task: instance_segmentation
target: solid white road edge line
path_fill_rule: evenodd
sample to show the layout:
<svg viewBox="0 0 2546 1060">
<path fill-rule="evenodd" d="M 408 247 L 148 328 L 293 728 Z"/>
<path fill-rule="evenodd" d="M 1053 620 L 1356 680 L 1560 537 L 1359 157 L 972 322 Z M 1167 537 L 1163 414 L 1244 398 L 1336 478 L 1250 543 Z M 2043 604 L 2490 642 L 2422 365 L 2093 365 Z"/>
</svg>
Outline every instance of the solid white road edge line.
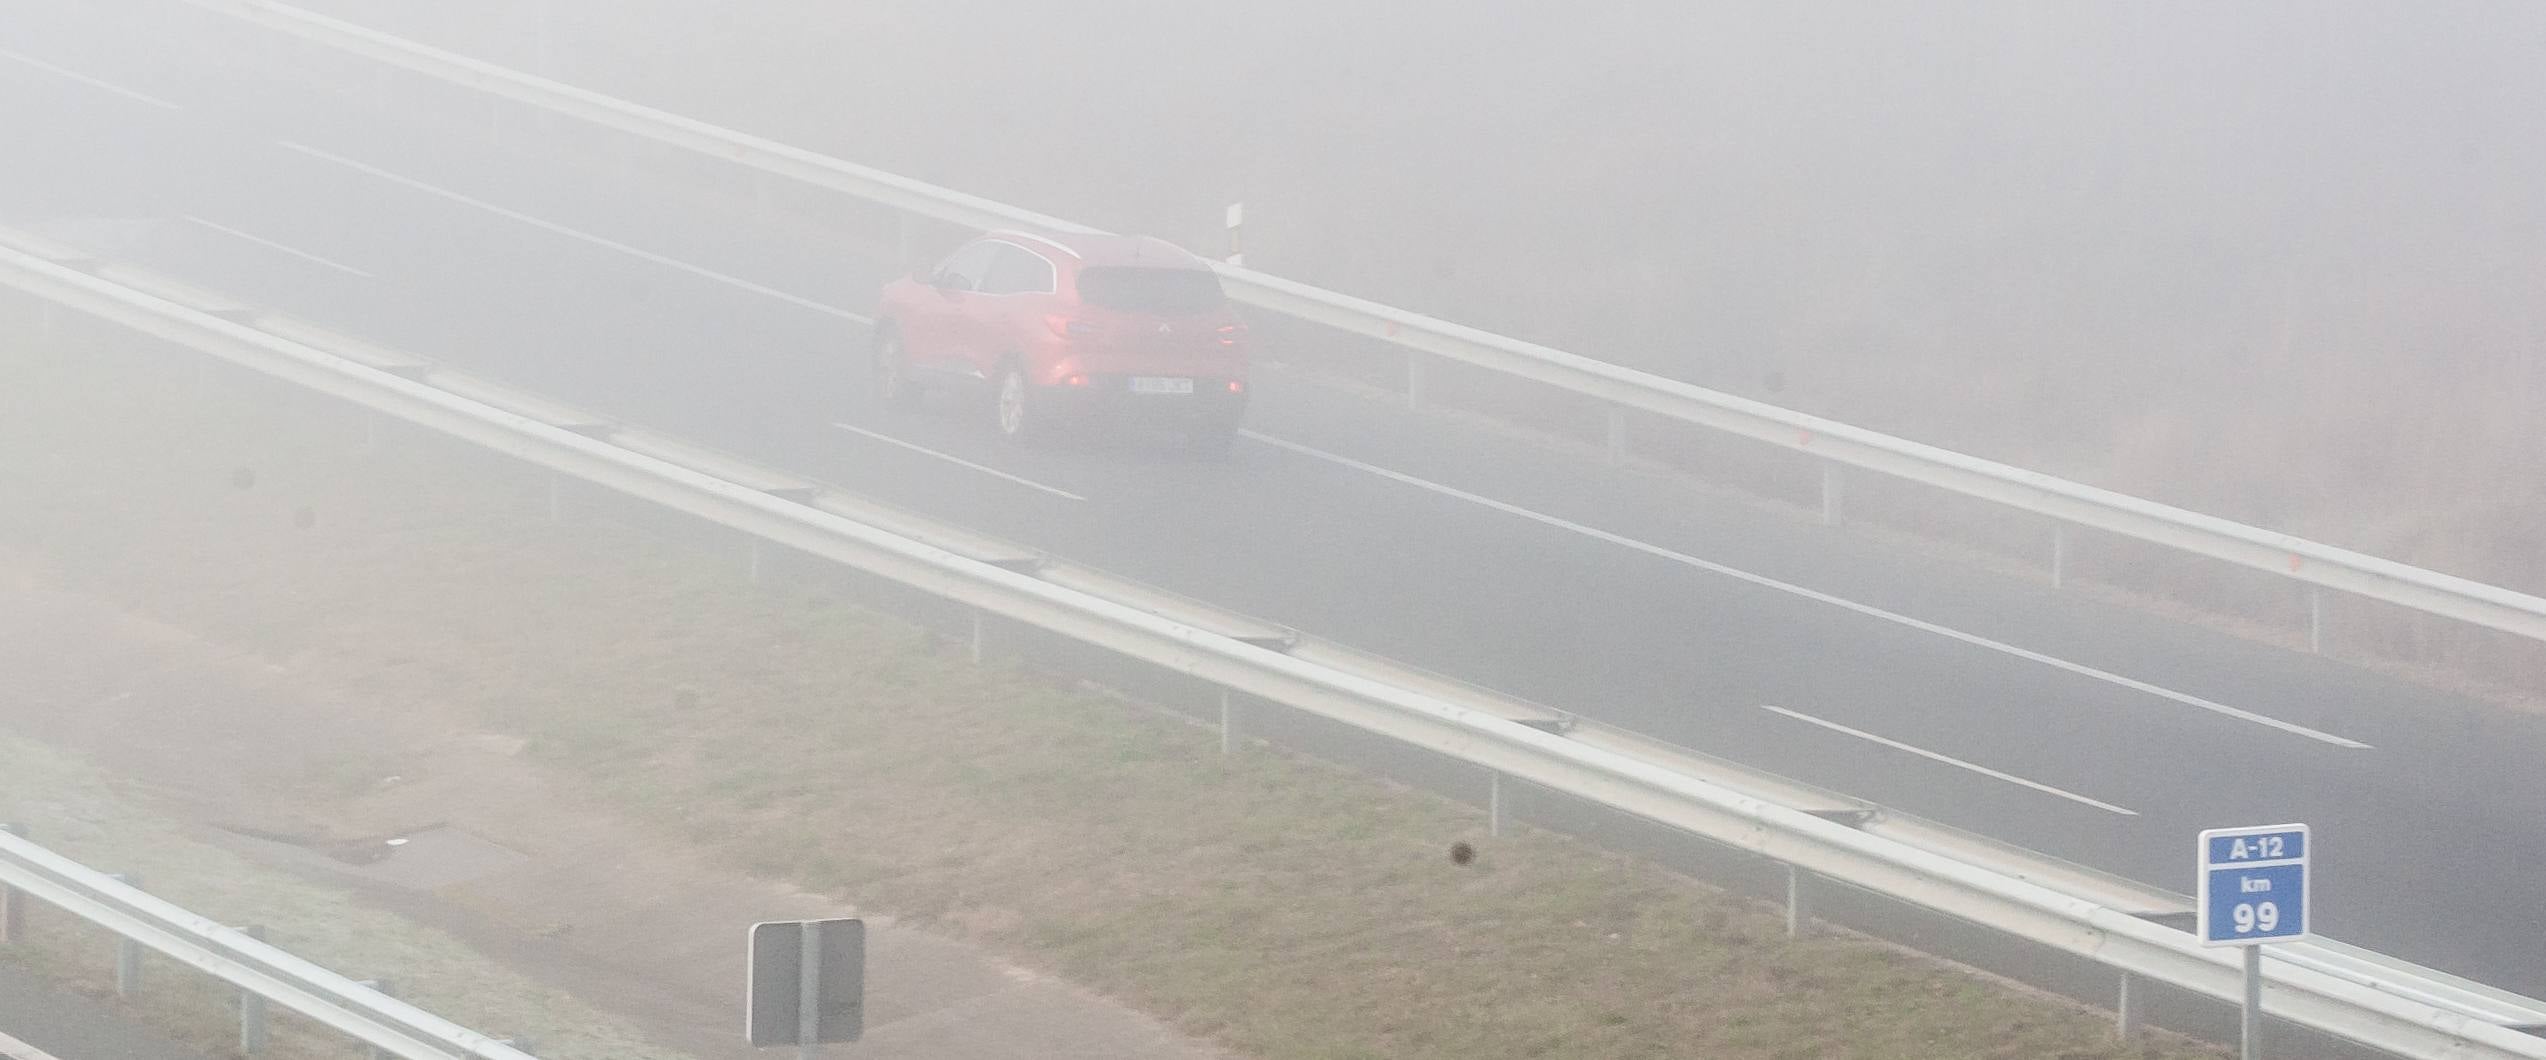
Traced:
<svg viewBox="0 0 2546 1060">
<path fill-rule="evenodd" d="M 2136 811 L 1970 762 L 1914 746 L 1841 724 L 1773 705 L 1761 704 L 1762 709 L 1817 726 L 2027 788 L 2124 816 L 2138 816 Z"/>
<path fill-rule="evenodd" d="M 87 75 L 7 49 L 0 49 L 0 57 L 67 79 L 153 106 L 173 111 L 182 110 L 180 105 L 98 78 Z"/>
<path fill-rule="evenodd" d="M 1068 491 L 1020 477 L 1010 473 L 888 435 L 845 423 L 833 422 L 832 427 L 922 454 L 978 472 L 1074 501 L 1086 501 L 1085 497 Z"/>
<path fill-rule="evenodd" d="M 375 278 L 369 272 L 241 230 L 233 228 L 190 214 L 184 214 L 181 219 L 199 226 L 256 245 L 326 267 L 364 278 Z"/>
<path fill-rule="evenodd" d="M 1702 570 L 1829 605 L 2207 711 L 2348 749 L 2370 749 L 2368 744 L 2052 656 L 1706 560 L 1700 558 L 1297 443 L 1249 431 L 1240 433 L 1264 444 L 1311 457 Z"/>
<path fill-rule="evenodd" d="M 500 206 L 294 141 L 277 141 L 286 149 L 367 175 L 468 206 L 542 230 L 590 243 L 625 255 L 838 318 L 871 326 L 871 317 L 724 274 L 571 227 Z"/>
</svg>

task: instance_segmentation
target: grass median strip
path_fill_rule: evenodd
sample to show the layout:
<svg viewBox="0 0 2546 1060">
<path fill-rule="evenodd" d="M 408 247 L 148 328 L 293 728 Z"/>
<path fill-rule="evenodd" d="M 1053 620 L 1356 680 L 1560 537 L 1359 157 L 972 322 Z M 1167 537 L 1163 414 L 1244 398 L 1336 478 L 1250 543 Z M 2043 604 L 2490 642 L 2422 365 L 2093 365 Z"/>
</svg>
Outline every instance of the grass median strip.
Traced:
<svg viewBox="0 0 2546 1060">
<path fill-rule="evenodd" d="M 381 710 L 436 711 L 526 739 L 527 755 L 724 860 L 997 947 L 1242 1053 L 1267 1056 L 2123 1057 L 2216 1055 L 2175 1038 L 2114 1044 L 2108 1017 L 1858 938 L 1783 939 L 1779 911 L 1622 857 L 1532 829 L 1492 839 L 1469 808 L 1278 751 L 1221 757 L 1211 734 L 1031 671 L 969 665 L 959 646 L 809 585 L 747 585 L 737 560 L 654 531 L 586 517 L 546 522 L 539 482 L 513 465 L 414 437 L 362 454 L 350 417 L 249 385 L 196 388 L 105 351 L 0 357 L 0 393 L 20 394 L 0 432 L 0 542 L 41 558 L 65 584 L 260 655 Z M 1464 866 L 1443 855 L 1459 839 L 1481 852 Z"/>
</svg>

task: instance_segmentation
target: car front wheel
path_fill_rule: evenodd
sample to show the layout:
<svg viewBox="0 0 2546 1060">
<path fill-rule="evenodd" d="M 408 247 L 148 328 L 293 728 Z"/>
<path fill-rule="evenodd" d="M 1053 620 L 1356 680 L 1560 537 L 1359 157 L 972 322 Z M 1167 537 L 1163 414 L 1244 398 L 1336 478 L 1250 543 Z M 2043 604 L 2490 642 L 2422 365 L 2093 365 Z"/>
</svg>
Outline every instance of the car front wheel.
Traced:
<svg viewBox="0 0 2546 1060">
<path fill-rule="evenodd" d="M 1001 435 L 1011 441 L 1024 442 L 1038 439 L 1044 431 L 1040 412 L 1031 386 L 1021 366 L 1012 363 L 1002 370 L 994 396 L 995 423 Z"/>
</svg>

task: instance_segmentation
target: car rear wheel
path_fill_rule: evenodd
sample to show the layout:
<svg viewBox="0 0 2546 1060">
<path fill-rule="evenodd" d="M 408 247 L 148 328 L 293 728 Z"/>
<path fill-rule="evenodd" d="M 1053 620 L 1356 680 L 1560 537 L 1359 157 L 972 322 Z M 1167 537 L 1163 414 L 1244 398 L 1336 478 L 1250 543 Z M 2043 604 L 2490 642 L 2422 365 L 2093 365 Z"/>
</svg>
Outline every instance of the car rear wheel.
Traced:
<svg viewBox="0 0 2546 1060">
<path fill-rule="evenodd" d="M 918 408 L 925 397 L 921 387 L 909 377 L 907 362 L 902 343 L 896 332 L 887 329 L 877 339 L 874 356 L 874 384 L 878 398 L 888 409 L 909 410 Z"/>
<path fill-rule="evenodd" d="M 1001 435 L 1010 441 L 1023 442 L 1035 440 L 1043 434 L 1043 424 L 1031 386 L 1021 366 L 1012 362 L 1002 369 L 994 395 L 993 408 L 996 425 Z"/>
</svg>

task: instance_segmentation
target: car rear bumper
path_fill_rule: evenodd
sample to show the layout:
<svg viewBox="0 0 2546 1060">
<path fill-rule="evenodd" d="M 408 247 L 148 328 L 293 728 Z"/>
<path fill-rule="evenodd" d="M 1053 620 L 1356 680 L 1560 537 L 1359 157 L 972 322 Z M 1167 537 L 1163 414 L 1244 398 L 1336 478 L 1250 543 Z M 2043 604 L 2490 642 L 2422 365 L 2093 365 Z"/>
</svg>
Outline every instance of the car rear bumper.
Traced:
<svg viewBox="0 0 2546 1060">
<path fill-rule="evenodd" d="M 1036 395 L 1055 419 L 1089 422 L 1116 421 L 1162 422 L 1173 424 L 1232 426 L 1242 417 L 1247 396 L 1244 390 L 1230 391 L 1227 379 L 1195 379 L 1193 393 L 1181 394 L 1138 393 L 1131 390 L 1130 376 L 1090 376 L 1084 385 L 1039 387 Z"/>
</svg>

